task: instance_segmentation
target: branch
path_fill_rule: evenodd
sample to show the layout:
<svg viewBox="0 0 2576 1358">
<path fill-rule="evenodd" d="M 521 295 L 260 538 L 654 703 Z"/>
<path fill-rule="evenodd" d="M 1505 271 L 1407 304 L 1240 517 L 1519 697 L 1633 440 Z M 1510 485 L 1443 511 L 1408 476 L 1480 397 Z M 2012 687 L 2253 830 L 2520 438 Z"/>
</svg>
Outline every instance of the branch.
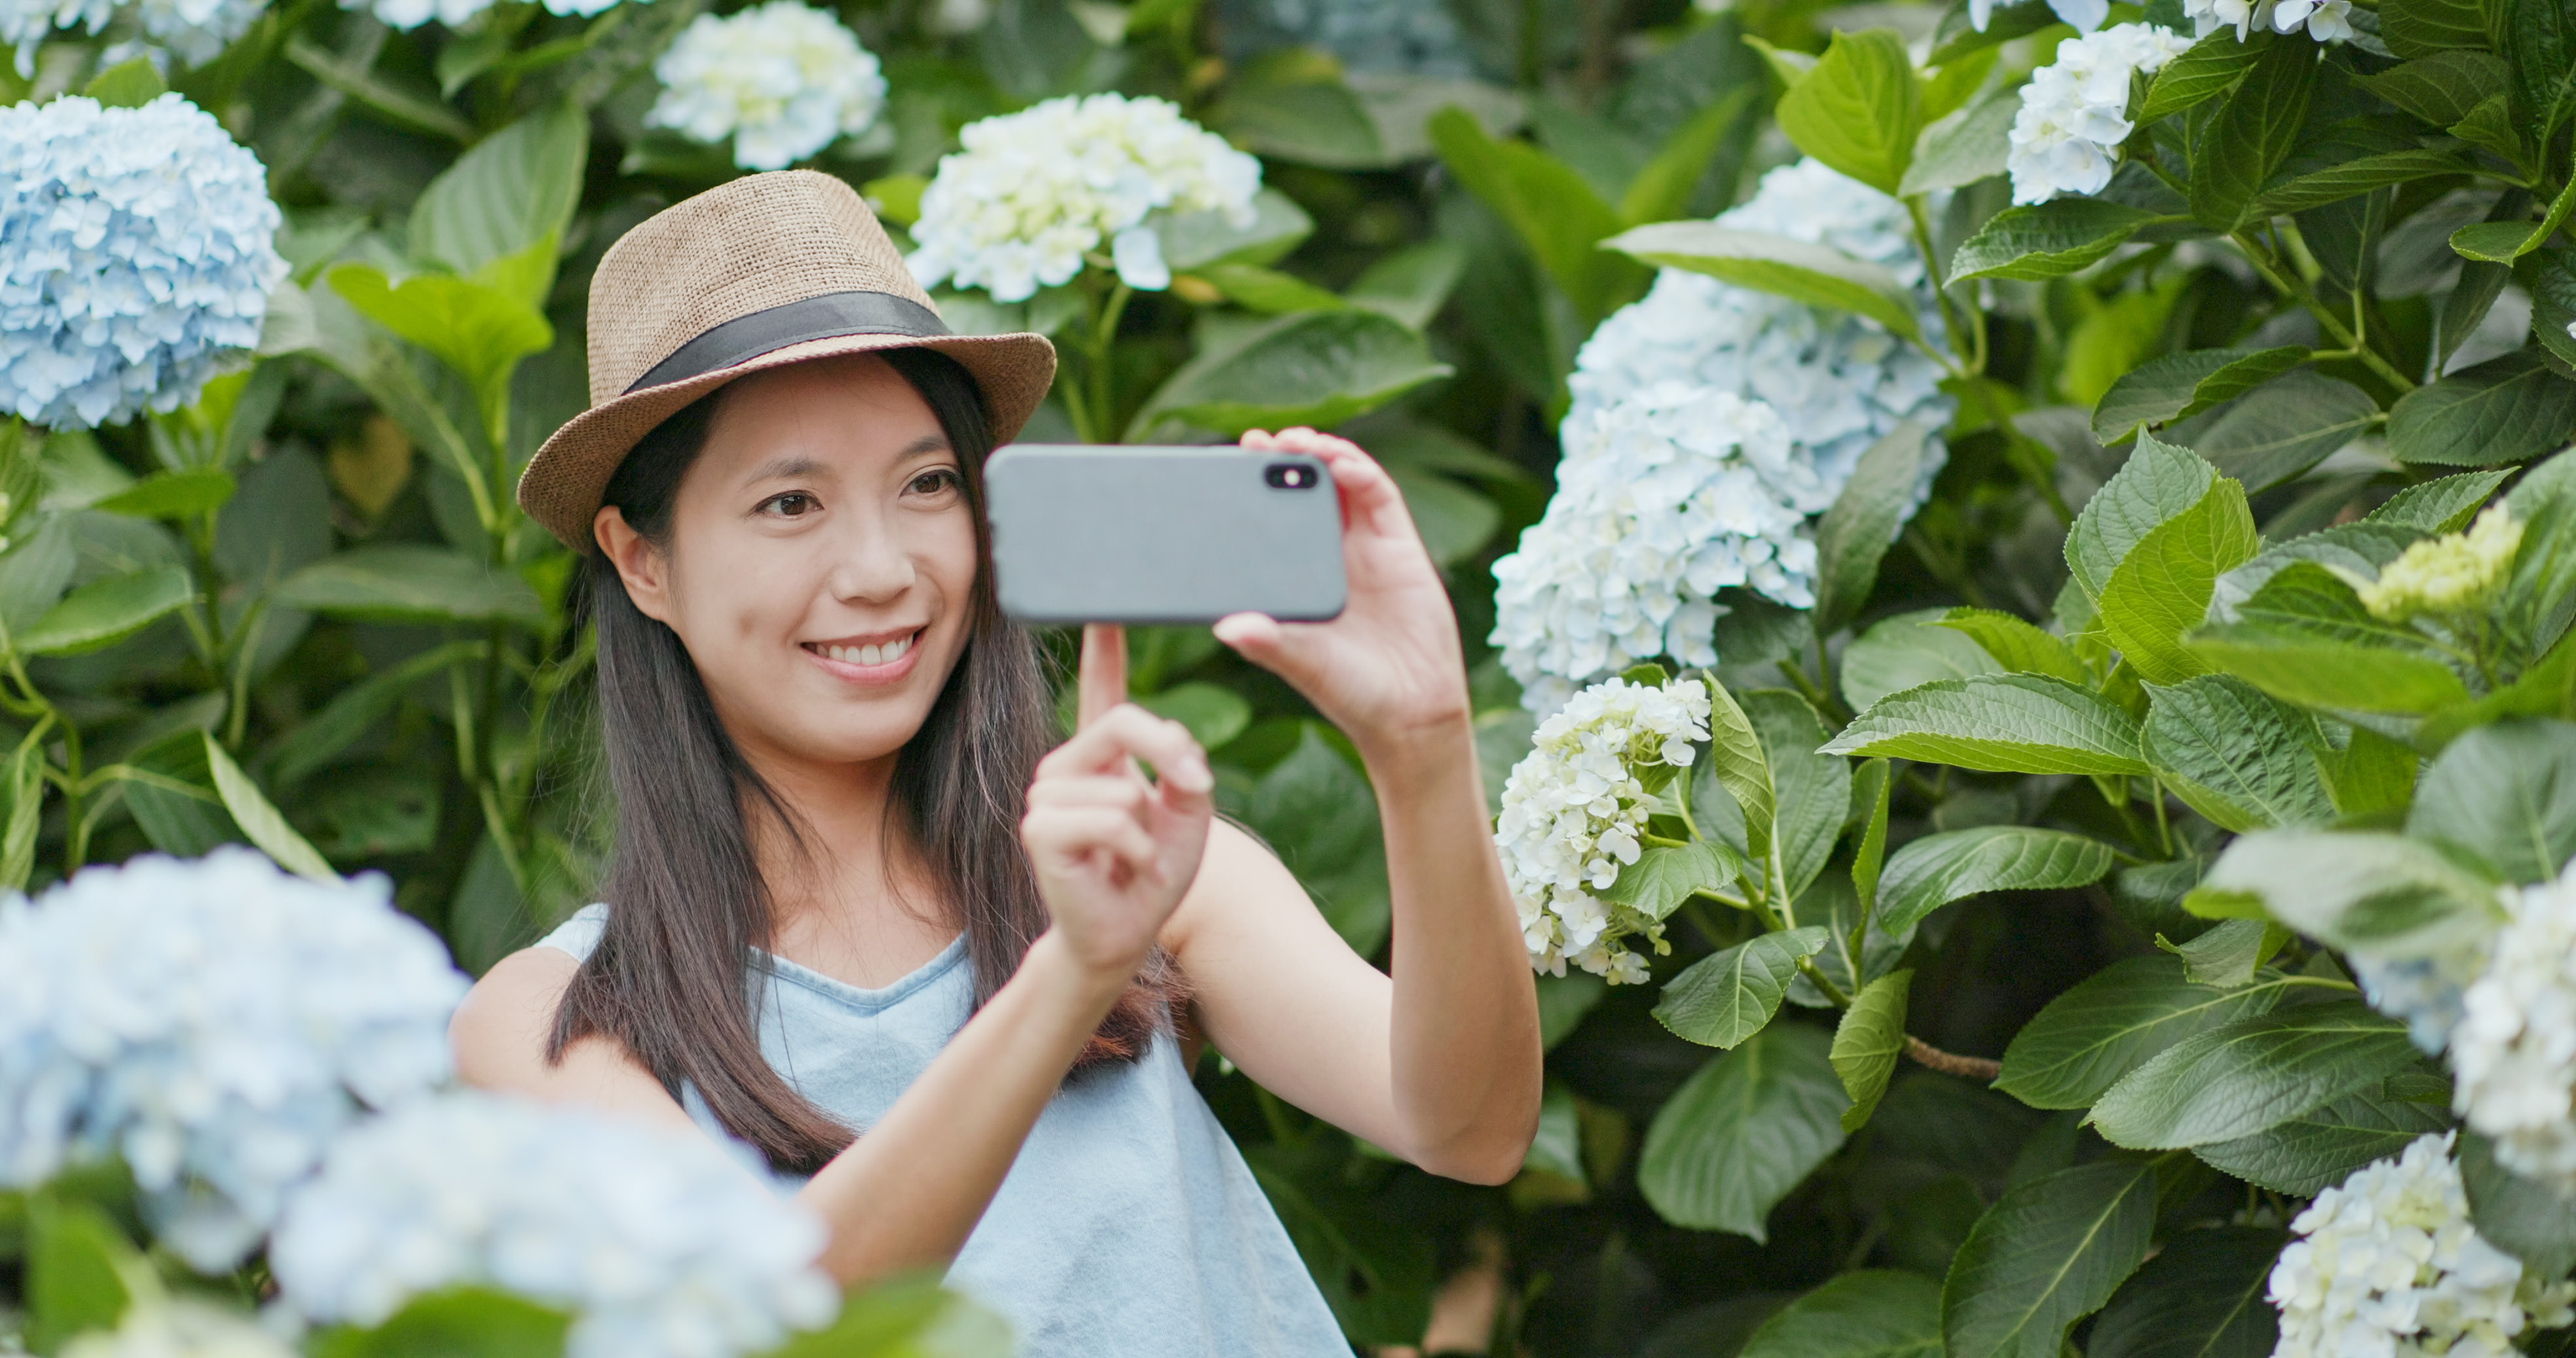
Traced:
<svg viewBox="0 0 2576 1358">
<path fill-rule="evenodd" d="M 1936 1071 L 1991 1084 L 2000 1074 L 2000 1063 L 1992 1059 L 1953 1054 L 1932 1046 L 1909 1033 L 1905 1040 L 1905 1052 L 1914 1061 Z"/>
</svg>

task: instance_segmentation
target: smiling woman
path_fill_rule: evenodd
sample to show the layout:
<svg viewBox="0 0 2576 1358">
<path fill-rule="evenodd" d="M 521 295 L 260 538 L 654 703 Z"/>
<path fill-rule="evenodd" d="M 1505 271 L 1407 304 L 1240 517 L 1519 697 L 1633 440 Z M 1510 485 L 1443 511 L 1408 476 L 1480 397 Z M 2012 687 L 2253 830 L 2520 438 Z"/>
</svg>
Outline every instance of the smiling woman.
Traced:
<svg viewBox="0 0 2576 1358">
<path fill-rule="evenodd" d="M 490 971 L 458 1013 L 453 1040 L 466 1079 L 741 1140 L 830 1225 L 821 1263 L 843 1281 L 932 1265 L 1012 1318 L 1028 1355 L 1347 1354 L 1339 1326 L 1242 1157 L 1192 1085 L 1174 1025 L 1178 1015 L 1277 1095 L 1442 1175 L 1499 1183 L 1518 1170 L 1537 1118 L 1537 1020 L 1514 915 L 1485 821 L 1454 618 L 1392 480 L 1355 446 L 1301 430 L 1244 440 L 1320 458 L 1342 497 L 1348 608 L 1326 625 L 1228 617 L 1217 636 L 1295 686 L 1354 738 L 1382 794 L 1397 947 L 1392 978 L 1355 956 L 1268 850 L 1212 816 L 1210 767 L 1185 728 L 1128 705 L 1120 634 L 1087 632 L 1078 732 L 1051 752 L 1053 706 L 1033 638 L 998 609 L 983 511 L 983 458 L 1026 417 L 1027 377 L 1049 354 L 1036 336 L 949 338 L 854 194 L 820 175 L 743 179 L 649 220 L 610 251 L 590 296 L 594 408 L 551 439 L 521 486 L 532 513 L 590 556 L 580 580 L 597 632 L 602 731 L 616 797 L 616 850 L 598 905 Z"/>
</svg>

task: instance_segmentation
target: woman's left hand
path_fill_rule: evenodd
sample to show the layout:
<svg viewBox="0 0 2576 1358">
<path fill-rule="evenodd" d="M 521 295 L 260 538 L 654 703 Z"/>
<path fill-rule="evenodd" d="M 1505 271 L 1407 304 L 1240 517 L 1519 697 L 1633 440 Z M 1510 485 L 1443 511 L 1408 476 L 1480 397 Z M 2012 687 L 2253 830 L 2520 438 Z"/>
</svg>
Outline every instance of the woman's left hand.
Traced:
<svg viewBox="0 0 2576 1358">
<path fill-rule="evenodd" d="M 1398 488 L 1384 469 L 1352 442 L 1303 427 L 1278 432 L 1248 431 L 1240 441 L 1246 449 L 1298 452 L 1319 458 L 1330 471 L 1340 502 L 1348 602 L 1338 618 L 1325 623 L 1283 623 L 1258 612 L 1230 615 L 1215 624 L 1215 635 L 1242 655 L 1283 677 L 1358 745 L 1364 755 L 1398 752 L 1416 736 L 1468 718 L 1470 710 L 1454 613 Z"/>
</svg>

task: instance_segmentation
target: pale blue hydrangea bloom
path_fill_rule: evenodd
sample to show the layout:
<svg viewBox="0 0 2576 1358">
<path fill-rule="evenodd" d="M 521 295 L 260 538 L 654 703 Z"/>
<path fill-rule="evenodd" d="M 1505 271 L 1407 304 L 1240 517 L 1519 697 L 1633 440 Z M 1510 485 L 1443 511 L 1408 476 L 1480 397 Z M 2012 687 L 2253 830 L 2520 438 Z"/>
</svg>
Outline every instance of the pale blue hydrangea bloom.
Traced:
<svg viewBox="0 0 2576 1358">
<path fill-rule="evenodd" d="M 792 1331 L 825 1326 L 836 1313 L 839 1295 L 815 1262 L 827 1238 L 821 1219 L 781 1196 L 707 1137 L 564 1108 L 460 1091 L 410 1105 L 355 1129 L 332 1148 L 322 1172 L 293 1195 L 268 1255 L 286 1311 L 313 1322 L 381 1323 L 414 1295 L 462 1285 L 492 1286 L 573 1313 L 567 1358 L 725 1358 L 775 1347 Z"/>
<path fill-rule="evenodd" d="M 878 61 L 836 17 L 795 0 L 774 0 L 728 16 L 699 15 L 678 37 L 653 68 L 665 88 L 645 118 L 648 125 L 672 128 L 697 141 L 713 145 L 732 137 L 735 163 L 746 170 L 778 170 L 814 155 L 842 135 L 861 133 L 876 121 L 888 90 Z"/>
<path fill-rule="evenodd" d="M 443 1082 L 451 1072 L 445 1023 L 467 985 L 431 932 L 394 909 L 381 876 L 328 886 L 289 876 L 250 849 L 225 848 L 194 862 L 151 856 L 83 871 L 31 904 L 19 897 L 0 903 L 0 1185 L 29 1187 L 82 1157 L 121 1153 L 131 1168 L 165 1241 L 196 1266 L 213 1272 L 234 1265 L 275 1218 L 288 1188 L 311 1172 L 329 1143 L 367 1108 L 397 1105 Z"/>
<path fill-rule="evenodd" d="M 233 142 L 216 120 L 173 92 L 136 109 L 108 108 L 79 95 L 0 109 L 0 410 L 51 428 L 89 427 L 190 404 L 230 351 L 257 345 L 269 296 L 289 270 L 272 245 L 280 220 L 257 156 Z"/>
<path fill-rule="evenodd" d="M 203 65 L 244 34 L 266 9 L 264 0 L 0 0 L 0 43 L 15 47 L 15 66 L 22 79 L 33 77 L 38 46 L 58 29 L 78 29 L 97 36 L 121 16 L 132 21 L 118 30 L 131 36 L 112 47 L 102 60 L 108 65 L 139 52 L 166 66 L 166 56 L 174 56 L 185 66 Z"/>
<path fill-rule="evenodd" d="M 1330 52 L 1346 69 L 1458 78 L 1475 74 L 1459 25 L 1442 0 L 1225 0 L 1217 10 L 1229 58 L 1244 60 L 1284 45 L 1304 45 Z"/>
<path fill-rule="evenodd" d="M 1214 210 L 1239 227 L 1252 224 L 1261 162 L 1184 117 L 1178 106 L 1160 98 L 1099 94 L 1048 100 L 1026 110 L 969 124 L 960 134 L 963 150 L 942 158 L 911 233 L 920 246 L 906 261 L 921 286 L 983 287 L 999 302 L 1023 301 L 1043 286 L 1061 286 L 1081 271 L 1087 253 L 1108 245 L 1120 280 L 1137 289 L 1161 290 L 1171 279 L 1153 224 L 1162 214 Z"/>
<path fill-rule="evenodd" d="M 1805 520 L 1833 504 L 1869 446 L 1910 418 L 1932 429 L 1948 423 L 1955 403 L 1939 389 L 1942 367 L 1871 320 L 1812 307 L 1687 271 L 1666 269 L 1644 298 L 1606 319 L 1579 352 L 1560 438 L 1568 468 L 1649 425 L 1700 423 L 1704 442 L 1674 467 L 1718 456 L 1743 473 L 1711 477 L 1704 488 L 1721 500 L 1703 512 L 1656 520 L 1702 536 L 1649 546 L 1666 568 L 1603 578 L 1574 557 L 1613 550 L 1633 560 L 1639 550 L 1606 541 L 1544 545 L 1535 557 L 1525 536 L 1517 578 L 1503 579 L 1493 640 L 1533 710 L 1549 711 L 1583 684 L 1660 653 L 1690 665 L 1718 662 L 1707 636 L 1720 609 L 1709 600 L 1714 589 L 1745 584 L 1782 603 L 1810 607 L 1814 550 Z M 1899 202 L 1810 159 L 1768 172 L 1752 199 L 1716 219 L 1725 226 L 1820 243 L 1888 269 L 1916 292 L 1919 325 L 1927 336 L 1941 335 L 1942 322 Z M 1717 394 L 1766 408 L 1767 426 L 1733 406 L 1723 425 L 1680 413 Z M 1578 604 L 1585 578 L 1636 602 L 1594 622 Z M 1925 499 L 1946 452 L 1935 438 L 1912 493 L 1916 507 Z"/>
<path fill-rule="evenodd" d="M 2407 1022 L 2412 1042 L 2428 1054 L 2440 1054 L 2463 1015 L 2466 988 L 2480 973 L 2487 951 L 2483 947 L 2438 955 L 2406 958 L 2384 958 L 2356 952 L 2350 955 L 2353 973 L 2368 1003 L 2380 1012 Z"/>
</svg>

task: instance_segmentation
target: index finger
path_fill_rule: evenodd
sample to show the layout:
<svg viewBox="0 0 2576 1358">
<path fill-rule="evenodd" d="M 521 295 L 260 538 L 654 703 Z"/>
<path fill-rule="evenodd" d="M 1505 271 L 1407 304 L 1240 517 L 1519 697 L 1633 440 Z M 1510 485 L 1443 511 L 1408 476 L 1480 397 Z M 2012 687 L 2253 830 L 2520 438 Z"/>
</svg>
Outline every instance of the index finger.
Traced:
<svg viewBox="0 0 2576 1358">
<path fill-rule="evenodd" d="M 1115 624 L 1087 624 L 1084 628 L 1078 675 L 1077 731 L 1087 727 L 1128 698 L 1127 656 L 1123 627 Z"/>
</svg>

